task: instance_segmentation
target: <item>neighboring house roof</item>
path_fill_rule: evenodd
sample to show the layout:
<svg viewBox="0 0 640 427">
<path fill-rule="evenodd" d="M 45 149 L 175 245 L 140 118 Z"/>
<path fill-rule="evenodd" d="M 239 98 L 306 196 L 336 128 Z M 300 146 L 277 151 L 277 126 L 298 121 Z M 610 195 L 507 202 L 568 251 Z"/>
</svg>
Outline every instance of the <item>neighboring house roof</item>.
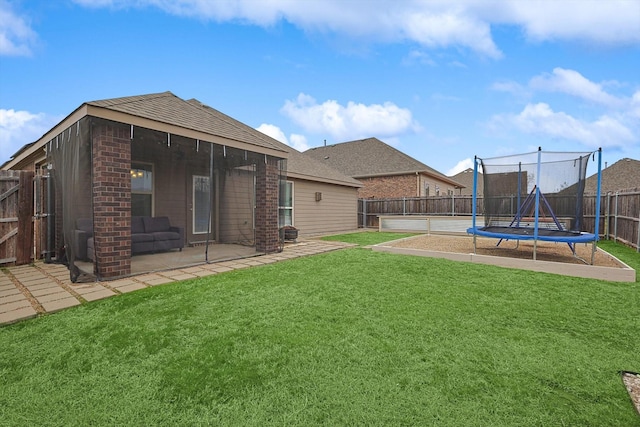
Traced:
<svg viewBox="0 0 640 427">
<path fill-rule="evenodd" d="M 376 138 L 365 139 L 346 142 L 313 148 L 306 151 L 304 153 L 356 179 L 363 178 L 421 173 L 437 178 L 458 188 L 463 186 L 461 184 L 432 168 L 420 162 L 383 142 Z"/>
<path fill-rule="evenodd" d="M 451 176 L 451 179 L 463 185 L 466 191 L 463 192 L 463 194 L 473 194 L 474 174 L 474 169 L 469 168 L 455 175 Z M 479 195 L 483 195 L 483 186 L 484 184 L 482 174 L 481 172 L 478 172 L 478 186 L 477 190 Z"/>
<path fill-rule="evenodd" d="M 354 187 L 362 187 L 360 182 L 344 174 L 281 142 L 276 140 L 261 132 L 242 123 L 195 99 L 188 100 L 188 102 L 204 110 L 214 118 L 223 118 L 231 124 L 235 126 L 245 128 L 244 131 L 250 133 L 253 138 L 264 140 L 289 153 L 287 160 L 287 176 L 295 178 L 324 182 Z"/>
<path fill-rule="evenodd" d="M 117 98 L 87 102 L 83 104 L 34 143 L 28 144 L 19 150 L 2 168 L 10 168 L 26 157 L 41 149 L 44 145 L 85 116 L 92 116 L 193 138 L 280 157 L 287 158 L 287 152 L 270 138 L 257 138 L 255 133 L 247 131 L 250 127 L 240 123 L 221 113 L 214 116 L 195 105 L 176 96 L 170 92 Z"/>
<path fill-rule="evenodd" d="M 610 192 L 640 191 L 640 161 L 628 158 L 623 158 L 607 168 L 602 169 L 601 180 L 601 194 L 604 195 Z M 596 194 L 597 190 L 597 173 L 585 179 L 585 194 Z"/>
</svg>

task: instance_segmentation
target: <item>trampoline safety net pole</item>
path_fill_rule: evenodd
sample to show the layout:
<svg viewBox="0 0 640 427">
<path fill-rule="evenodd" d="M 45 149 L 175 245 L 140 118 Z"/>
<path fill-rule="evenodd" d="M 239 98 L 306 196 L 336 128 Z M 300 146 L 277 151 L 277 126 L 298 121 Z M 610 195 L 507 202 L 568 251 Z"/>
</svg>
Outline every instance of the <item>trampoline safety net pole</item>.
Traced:
<svg viewBox="0 0 640 427">
<path fill-rule="evenodd" d="M 592 245 L 591 265 L 593 265 L 595 261 L 596 245 L 599 238 L 599 227 L 600 215 L 601 193 L 601 156 L 602 150 L 600 147 L 598 150 L 598 161 L 597 188 L 595 220 L 594 229 L 594 239 Z M 640 231 L 640 224 L 639 226 L 639 233 Z"/>
<path fill-rule="evenodd" d="M 537 246 L 539 226 L 539 215 L 540 193 L 540 184 L 541 162 L 541 158 L 542 150 L 539 146 L 538 153 L 537 164 L 536 183 L 535 206 L 534 232 L 534 237 L 533 260 L 535 261 L 537 257 Z"/>
<path fill-rule="evenodd" d="M 472 209 L 472 224 L 473 234 L 474 252 L 474 256 L 476 253 L 476 240 L 477 236 L 476 229 L 476 215 L 477 187 L 478 161 L 477 156 L 474 156 L 474 177 L 473 186 Z"/>
</svg>

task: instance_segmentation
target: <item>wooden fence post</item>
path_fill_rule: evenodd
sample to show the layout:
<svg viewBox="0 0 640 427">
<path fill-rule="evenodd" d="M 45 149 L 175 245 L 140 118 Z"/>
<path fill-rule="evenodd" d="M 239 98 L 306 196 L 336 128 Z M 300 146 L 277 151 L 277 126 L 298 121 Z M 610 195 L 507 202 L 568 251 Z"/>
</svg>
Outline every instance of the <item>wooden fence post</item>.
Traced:
<svg viewBox="0 0 640 427">
<path fill-rule="evenodd" d="M 28 171 L 21 171 L 19 177 L 18 210 L 18 238 L 16 244 L 16 265 L 27 264 L 31 262 L 33 247 L 33 186 L 34 172 Z"/>
</svg>

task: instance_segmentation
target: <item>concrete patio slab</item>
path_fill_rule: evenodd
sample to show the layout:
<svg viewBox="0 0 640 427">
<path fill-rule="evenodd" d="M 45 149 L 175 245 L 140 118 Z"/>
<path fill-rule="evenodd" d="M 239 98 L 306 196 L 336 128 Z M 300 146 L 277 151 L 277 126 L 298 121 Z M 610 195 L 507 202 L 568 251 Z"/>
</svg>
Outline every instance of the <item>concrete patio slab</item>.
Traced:
<svg viewBox="0 0 640 427">
<path fill-rule="evenodd" d="M 0 296 L 2 302 L 0 305 L 0 307 L 4 304 L 5 304 L 18 301 L 26 300 L 25 296 L 22 293 L 18 291 L 18 292 L 12 295 Z M 2 312 L 1 307 L 0 309 Z"/>
<path fill-rule="evenodd" d="M 9 312 L 0 312 L 0 324 L 9 324 L 28 319 L 33 318 L 37 316 L 37 311 L 30 306 L 26 306 Z"/>
<path fill-rule="evenodd" d="M 113 296 L 117 295 L 116 293 L 112 291 L 105 288 L 102 289 L 98 290 L 96 290 L 93 292 L 85 293 L 81 294 L 82 298 L 86 301 L 95 301 Z"/>
<path fill-rule="evenodd" d="M 81 304 L 75 297 L 68 297 L 66 298 L 44 303 L 42 305 L 44 309 L 47 313 L 53 313 L 70 307 L 77 306 Z"/>
<path fill-rule="evenodd" d="M 31 307 L 31 303 L 25 298 L 20 300 L 12 302 L 9 302 L 5 304 L 0 304 L 0 313 L 6 313 L 26 307 Z"/>
<path fill-rule="evenodd" d="M 127 293 L 146 288 L 147 286 L 144 285 L 140 283 L 131 283 L 131 284 L 119 286 L 115 288 L 117 290 L 122 293 Z"/>
<path fill-rule="evenodd" d="M 16 294 L 21 294 L 21 291 L 17 288 L 14 285 L 13 288 L 8 288 L 4 290 L 0 290 L 0 299 L 4 299 L 4 297 L 9 297 Z"/>
<path fill-rule="evenodd" d="M 63 290 L 57 292 L 37 297 L 36 298 L 39 303 L 45 305 L 43 304 L 62 299 L 71 298 L 76 298 L 71 294 Z"/>
</svg>

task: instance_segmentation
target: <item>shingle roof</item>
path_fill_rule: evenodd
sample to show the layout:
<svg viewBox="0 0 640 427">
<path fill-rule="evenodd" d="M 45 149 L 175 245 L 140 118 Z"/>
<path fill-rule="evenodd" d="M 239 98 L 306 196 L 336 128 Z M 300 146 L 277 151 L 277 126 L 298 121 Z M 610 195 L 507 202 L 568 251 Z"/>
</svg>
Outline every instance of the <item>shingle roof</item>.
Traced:
<svg viewBox="0 0 640 427">
<path fill-rule="evenodd" d="M 206 133 L 261 147 L 283 151 L 268 139 L 257 138 L 251 132 L 247 132 L 247 126 L 222 113 L 208 114 L 196 104 L 182 99 L 170 92 L 124 97 L 87 102 L 86 104 L 124 113 L 135 116 Z"/>
<path fill-rule="evenodd" d="M 338 170 L 347 175 L 357 178 L 417 173 L 424 173 L 436 177 L 457 187 L 462 185 L 445 175 L 392 147 L 376 138 L 366 138 L 368 139 L 357 140 L 313 148 L 304 152 L 310 156 Z"/>
<path fill-rule="evenodd" d="M 462 195 L 473 195 L 474 171 L 472 168 L 469 168 L 455 175 L 450 178 L 461 184 L 465 187 L 461 192 Z M 479 196 L 483 195 L 483 187 L 484 183 L 482 173 L 478 172 L 478 186 L 477 190 Z"/>
<path fill-rule="evenodd" d="M 254 139 L 266 141 L 279 149 L 289 153 L 287 160 L 287 174 L 291 176 L 313 180 L 319 180 L 354 187 L 359 187 L 363 185 L 360 182 L 346 175 L 283 143 L 274 139 L 263 133 L 242 123 L 235 119 L 222 113 L 215 109 L 202 103 L 196 99 L 192 99 L 187 102 L 203 110 L 214 119 L 224 120 L 233 126 L 241 128 Z"/>
<path fill-rule="evenodd" d="M 160 93 L 123 97 L 86 102 L 77 111 L 84 106 L 92 106 L 141 118 L 232 140 L 281 153 L 283 157 L 287 157 L 287 167 L 289 175 L 303 179 L 318 181 L 353 187 L 363 186 L 360 182 L 288 146 L 217 110 L 206 105 L 195 99 L 184 100 L 169 92 Z M 2 167 L 12 162 L 26 150 L 35 145 L 42 146 L 48 141 L 43 137 L 36 141 L 26 145 L 13 155 L 11 160 L 4 163 Z M 64 121 L 56 125 L 61 126 Z"/>
<path fill-rule="evenodd" d="M 628 158 L 623 158 L 609 167 L 602 169 L 601 182 L 601 195 L 609 193 L 635 191 L 640 191 L 640 161 Z M 597 173 L 585 179 L 585 194 L 596 194 L 597 190 Z"/>
</svg>

